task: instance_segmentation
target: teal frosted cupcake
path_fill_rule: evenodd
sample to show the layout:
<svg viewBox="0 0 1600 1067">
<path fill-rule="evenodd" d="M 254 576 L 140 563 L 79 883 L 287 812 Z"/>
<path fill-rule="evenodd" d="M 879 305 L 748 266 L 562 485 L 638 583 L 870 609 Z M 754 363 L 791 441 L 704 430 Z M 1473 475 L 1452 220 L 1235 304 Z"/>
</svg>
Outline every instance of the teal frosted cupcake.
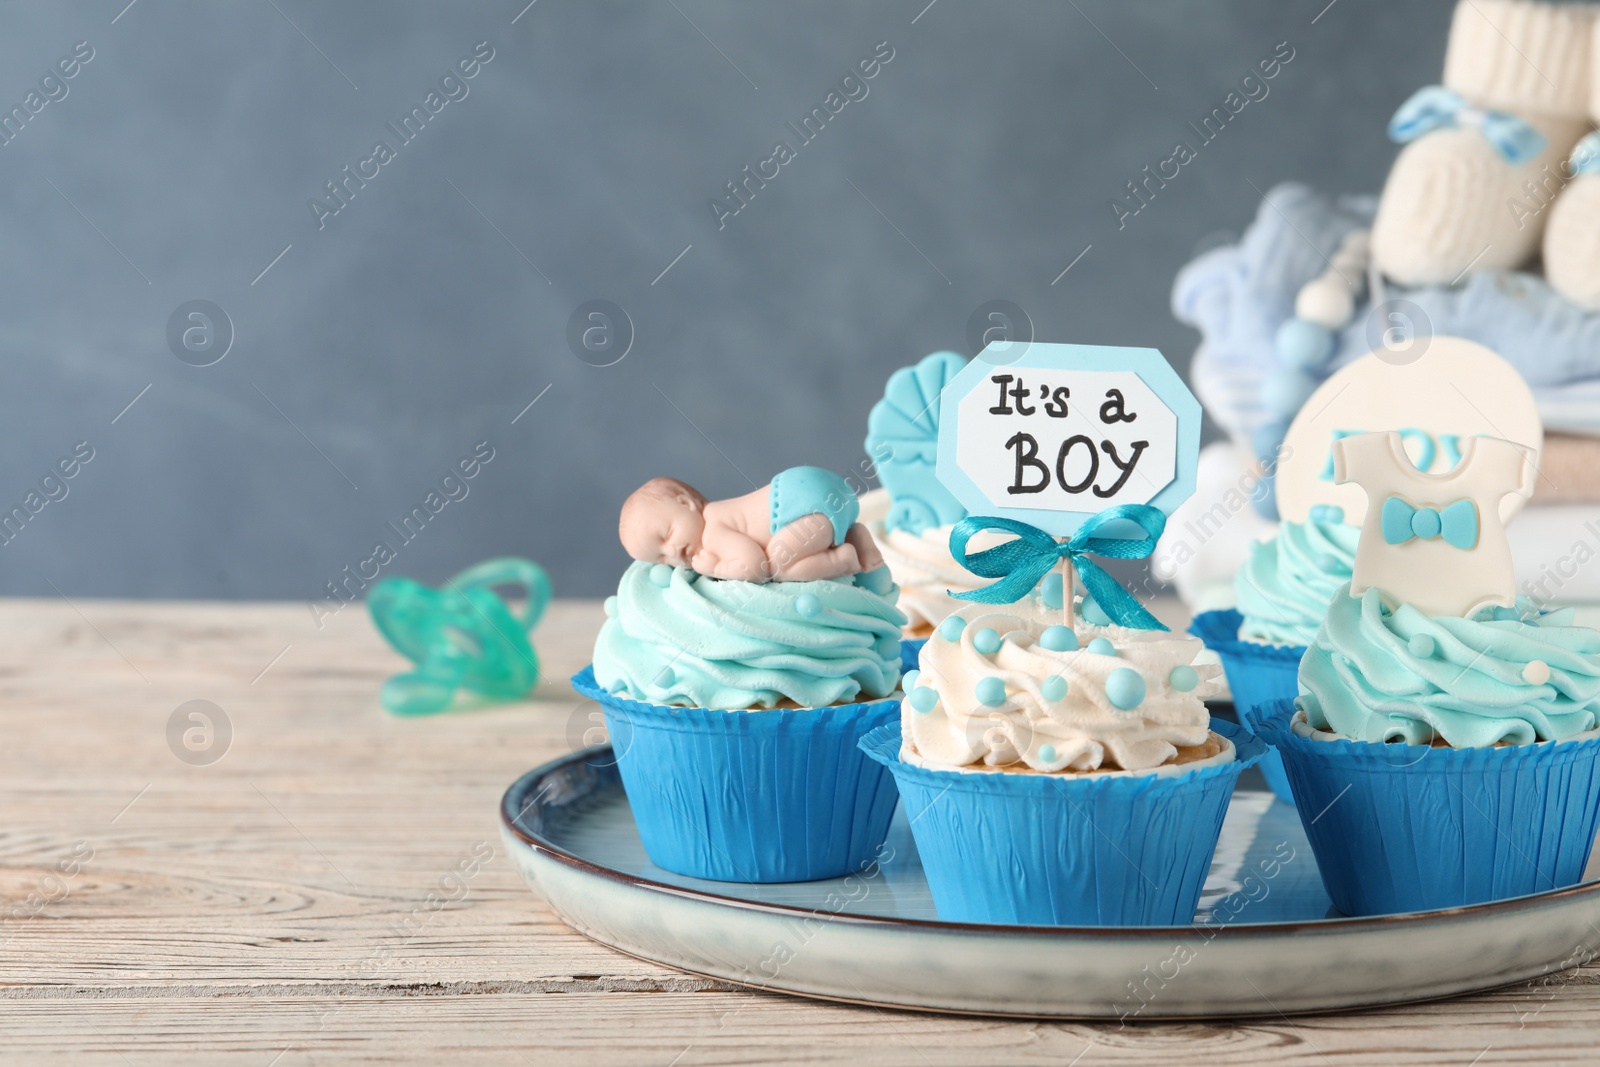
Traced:
<svg viewBox="0 0 1600 1067">
<path fill-rule="evenodd" d="M 1376 588 L 1359 595 L 1339 594 L 1301 664 L 1299 701 L 1279 703 L 1263 731 L 1280 751 L 1334 907 L 1352 916 L 1442 908 L 1561 888 L 1581 878 L 1600 817 L 1600 632 L 1574 624 L 1570 610 L 1540 616 L 1524 601 L 1516 609 L 1486 608 L 1470 617 L 1432 616 L 1404 603 L 1390 610 Z"/>
<path fill-rule="evenodd" d="M 572 679 L 575 689 L 603 705 L 623 781 L 646 850 L 654 864 L 677 873 L 717 880 L 755 882 L 800 881 L 844 875 L 869 861 L 885 837 L 897 798 L 889 775 L 858 751 L 859 738 L 897 716 L 902 615 L 895 605 L 898 592 L 884 570 L 818 581 L 761 583 L 711 578 L 682 567 L 636 562 L 625 572 L 597 641 L 593 666 Z"/>
<path fill-rule="evenodd" d="M 1235 576 L 1236 605 L 1241 617 L 1238 638 L 1255 643 L 1304 649 L 1311 643 L 1334 596 L 1349 589 L 1360 528 L 1345 523 L 1342 509 L 1318 504 L 1305 522 L 1283 522 L 1275 538 L 1253 545 L 1250 558 Z"/>
<path fill-rule="evenodd" d="M 1294 697 L 1298 692 L 1297 676 L 1302 655 L 1315 636 L 1332 597 L 1349 589 L 1359 529 L 1344 523 L 1342 509 L 1319 504 L 1305 523 L 1283 522 L 1274 538 L 1253 545 L 1250 558 L 1235 576 L 1236 611 L 1211 611 L 1198 616 L 1190 628 L 1222 661 L 1240 720 L 1253 727 L 1257 722 L 1254 709 Z M 1261 766 L 1270 786 L 1281 799 L 1294 803 L 1279 757 L 1271 753 Z"/>
<path fill-rule="evenodd" d="M 947 921 L 1068 925 L 1167 925 L 1191 922 L 1234 784 L 1242 770 L 1257 761 L 1265 746 L 1237 727 L 1210 719 L 1203 700 L 1220 679 L 1217 665 L 1194 662 L 1201 644 L 1184 635 L 1081 623 L 1075 630 L 1059 624 L 1060 609 L 1044 614 L 1023 603 L 1003 609 L 969 606 L 946 618 L 922 650 L 919 672 L 908 676 L 899 724 L 873 731 L 862 745 L 894 773 L 939 916 Z"/>
</svg>

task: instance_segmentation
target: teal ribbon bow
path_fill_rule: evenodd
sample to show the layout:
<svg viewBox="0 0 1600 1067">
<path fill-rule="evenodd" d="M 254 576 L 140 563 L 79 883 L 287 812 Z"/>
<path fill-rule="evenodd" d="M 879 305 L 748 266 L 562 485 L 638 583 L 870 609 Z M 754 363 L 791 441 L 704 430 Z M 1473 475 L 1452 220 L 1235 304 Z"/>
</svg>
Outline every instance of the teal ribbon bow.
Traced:
<svg viewBox="0 0 1600 1067">
<path fill-rule="evenodd" d="M 1030 524 L 997 517 L 968 517 L 952 528 L 949 545 L 954 561 L 978 577 L 1000 579 L 990 585 L 968 592 L 949 592 L 954 598 L 989 604 L 1012 604 L 1027 595 L 1063 558 L 1072 561 L 1092 597 L 1109 618 L 1122 625 L 1142 629 L 1168 630 L 1137 599 L 1099 566 L 1090 556 L 1124 559 L 1147 558 L 1153 552 L 1167 520 L 1163 511 L 1150 505 L 1120 505 L 1094 515 L 1063 543 Z M 969 557 L 965 550 L 971 538 L 988 529 L 1016 535 L 1015 539 Z M 1141 538 L 1096 537 L 1097 530 L 1121 519 L 1140 525 L 1146 535 Z"/>
<path fill-rule="evenodd" d="M 1385 542 L 1392 545 L 1403 544 L 1411 540 L 1440 538 L 1458 549 L 1469 550 L 1476 546 L 1480 524 L 1476 505 L 1471 499 L 1461 499 L 1442 508 L 1415 507 L 1399 496 L 1390 496 L 1384 502 L 1381 514 L 1381 529 Z"/>
<path fill-rule="evenodd" d="M 1585 136 L 1573 150 L 1568 165 L 1574 176 L 1585 174 L 1600 174 L 1600 130 Z"/>
<path fill-rule="evenodd" d="M 1546 138 L 1529 123 L 1512 113 L 1489 109 L 1481 109 L 1469 104 L 1459 93 L 1442 86 L 1429 86 L 1418 91 L 1398 109 L 1388 125 L 1388 136 L 1397 143 L 1407 143 L 1437 129 L 1476 126 L 1508 163 L 1521 164 L 1538 155 L 1546 145 Z"/>
</svg>

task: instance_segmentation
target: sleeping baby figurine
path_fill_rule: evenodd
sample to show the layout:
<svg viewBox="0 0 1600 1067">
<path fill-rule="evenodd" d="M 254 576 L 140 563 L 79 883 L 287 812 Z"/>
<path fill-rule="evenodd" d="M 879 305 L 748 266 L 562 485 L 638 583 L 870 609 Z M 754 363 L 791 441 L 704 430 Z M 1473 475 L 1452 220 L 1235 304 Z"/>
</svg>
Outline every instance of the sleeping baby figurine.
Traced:
<svg viewBox="0 0 1600 1067">
<path fill-rule="evenodd" d="M 821 468 L 802 466 L 783 471 L 767 486 L 743 496 L 714 502 L 680 480 L 663 477 L 652 479 L 630 496 L 622 508 L 619 530 L 623 545 L 635 560 L 688 568 L 714 578 L 752 582 L 824 580 L 877 570 L 884 563 L 866 528 L 856 521 L 860 510 L 856 495 L 842 477 Z"/>
</svg>

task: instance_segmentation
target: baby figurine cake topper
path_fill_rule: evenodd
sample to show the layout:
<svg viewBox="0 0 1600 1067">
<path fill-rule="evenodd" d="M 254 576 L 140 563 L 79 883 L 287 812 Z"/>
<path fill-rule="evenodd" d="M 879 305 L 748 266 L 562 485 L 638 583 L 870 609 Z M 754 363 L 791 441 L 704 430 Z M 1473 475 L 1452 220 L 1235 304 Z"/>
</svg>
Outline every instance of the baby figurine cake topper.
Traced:
<svg viewBox="0 0 1600 1067">
<path fill-rule="evenodd" d="M 1352 435 L 1333 442 L 1334 481 L 1358 483 L 1369 499 L 1353 566 L 1351 596 L 1375 587 L 1390 608 L 1407 603 L 1430 615 L 1470 616 L 1485 606 L 1513 607 L 1515 599 L 1515 579 L 1509 544 L 1501 516 L 1501 499 L 1508 495 L 1530 496 L 1534 487 L 1534 450 L 1501 438 L 1474 436 L 1463 439 L 1460 458 L 1451 470 L 1436 474 L 1421 473 L 1409 458 L 1399 431 Z"/>
<path fill-rule="evenodd" d="M 767 486 L 735 499 L 712 501 L 682 481 L 664 477 L 652 479 L 628 498 L 622 510 L 618 533 L 626 550 L 635 560 L 688 568 L 714 578 L 760 583 L 831 579 L 878 569 L 884 563 L 866 528 L 855 521 L 860 513 L 857 497 L 843 478 L 824 469 L 802 466 L 783 471 Z"/>
</svg>

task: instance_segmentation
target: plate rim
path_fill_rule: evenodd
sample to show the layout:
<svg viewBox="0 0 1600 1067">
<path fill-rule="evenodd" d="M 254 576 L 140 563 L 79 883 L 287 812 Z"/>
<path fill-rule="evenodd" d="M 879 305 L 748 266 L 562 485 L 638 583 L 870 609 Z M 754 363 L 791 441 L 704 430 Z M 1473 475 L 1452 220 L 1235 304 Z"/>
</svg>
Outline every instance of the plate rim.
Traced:
<svg viewBox="0 0 1600 1067">
<path fill-rule="evenodd" d="M 1109 1023 L 1111 1016 L 1014 1012 L 992 1009 L 921 1005 L 884 999 L 876 1000 L 773 985 L 760 985 L 675 963 L 669 963 L 601 939 L 579 929 L 580 934 L 611 950 L 640 961 L 668 967 L 691 976 L 731 986 L 742 992 L 788 996 L 821 1003 L 968 1018 L 1019 1021 L 1052 1021 L 1060 1023 Z M 1297 1007 L 1285 1012 L 1269 1005 L 1266 1010 L 1209 1014 L 1140 1014 L 1136 1023 L 1195 1023 L 1210 1020 L 1237 1020 L 1248 1023 L 1268 1019 L 1283 1020 L 1303 1017 L 1351 1014 L 1443 1002 L 1512 988 L 1526 983 L 1528 979 L 1515 979 L 1486 986 L 1399 1000 L 1384 999 L 1327 1007 L 1305 1008 Z"/>
<path fill-rule="evenodd" d="M 503 831 L 513 835 L 535 851 L 578 872 L 665 895 L 702 901 L 715 905 L 785 917 L 828 915 L 830 921 L 859 926 L 972 935 L 1065 939 L 1100 938 L 1166 940 L 1178 933 L 1205 930 L 1237 940 L 1330 932 L 1347 933 L 1374 932 L 1400 924 L 1417 925 L 1453 922 L 1462 918 L 1483 918 L 1540 908 L 1574 897 L 1600 896 L 1600 879 L 1542 892 L 1450 908 L 1379 915 L 1265 922 L 1150 926 L 1057 926 L 963 922 L 895 916 L 827 913 L 803 906 L 754 900 L 667 883 L 595 863 L 521 826 L 512 798 L 526 796 L 534 782 L 578 763 L 589 763 L 612 752 L 610 742 L 579 750 L 537 766 L 517 777 L 502 795 L 499 813 Z"/>
</svg>

